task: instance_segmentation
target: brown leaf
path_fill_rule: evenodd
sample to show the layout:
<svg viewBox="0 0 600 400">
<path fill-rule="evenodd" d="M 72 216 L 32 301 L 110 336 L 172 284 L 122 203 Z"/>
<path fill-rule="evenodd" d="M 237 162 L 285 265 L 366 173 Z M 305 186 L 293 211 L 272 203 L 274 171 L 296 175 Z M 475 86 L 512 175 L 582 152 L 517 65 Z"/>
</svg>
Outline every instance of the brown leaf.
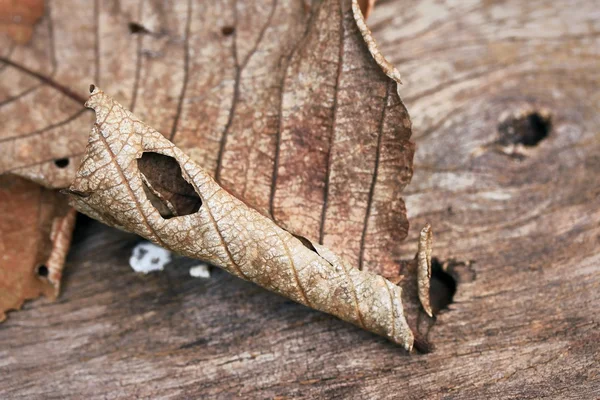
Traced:
<svg viewBox="0 0 600 400">
<path fill-rule="evenodd" d="M 30 41 L 33 31 L 34 26 L 44 13 L 44 0 L 0 0 L 0 34 L 5 34 L 15 42 L 19 44 L 25 44 Z"/>
<path fill-rule="evenodd" d="M 359 6 L 361 11 L 364 16 L 366 20 L 369 16 L 375 4 L 375 0 L 357 0 Z"/>
<path fill-rule="evenodd" d="M 61 276 L 65 258 L 68 250 L 75 219 L 75 211 L 68 206 L 66 198 L 55 191 L 46 189 L 34 183 L 15 176 L 3 175 L 0 179 L 0 202 L 4 210 L 0 214 L 0 282 L 0 321 L 4 320 L 6 311 L 20 308 L 24 301 L 35 298 L 42 294 L 54 300 L 59 293 Z"/>
<path fill-rule="evenodd" d="M 0 151 L 8 155 L 0 160 L 0 171 L 9 170 L 55 187 L 65 186 L 78 166 L 75 156 L 83 152 L 91 116 L 81 110 L 82 89 L 94 81 L 183 149 L 224 187 L 289 230 L 337 250 L 355 266 L 387 275 L 397 275 L 401 257 L 399 243 L 407 236 L 408 224 L 401 192 L 411 179 L 414 145 L 410 142 L 411 122 L 397 92 L 398 72 L 379 53 L 356 4 L 349 0 L 316 0 L 308 7 L 296 0 L 260 1 L 201 2 L 192 0 L 167 8 L 160 2 L 119 3 L 96 2 L 93 8 L 86 2 L 52 2 L 51 10 L 38 27 L 32 43 L 0 58 L 5 64 L 0 90 L 5 99 L 0 108 L 1 130 Z M 53 160 L 71 156 L 68 168 L 58 169 Z"/>
<path fill-rule="evenodd" d="M 414 312 L 418 297 L 407 298 L 402 289 L 381 276 L 354 268 L 345 260 L 319 244 L 294 236 L 223 189 L 185 153 L 101 91 L 94 89 L 86 105 L 94 109 L 97 117 L 78 175 L 69 189 L 73 206 L 83 213 L 111 225 L 137 233 L 168 249 L 215 264 L 240 278 L 253 282 L 302 304 L 333 315 L 385 337 L 409 350 L 413 348 L 414 335 L 407 321 L 402 301 L 410 301 Z M 427 249 L 421 249 L 419 260 L 429 257 Z"/>
</svg>

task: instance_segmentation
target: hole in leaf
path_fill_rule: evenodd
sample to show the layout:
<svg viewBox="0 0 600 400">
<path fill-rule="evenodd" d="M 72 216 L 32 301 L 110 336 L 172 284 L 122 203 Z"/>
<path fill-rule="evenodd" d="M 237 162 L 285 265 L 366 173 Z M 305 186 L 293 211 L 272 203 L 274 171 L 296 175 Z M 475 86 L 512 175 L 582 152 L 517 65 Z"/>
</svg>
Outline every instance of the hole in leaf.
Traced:
<svg viewBox="0 0 600 400">
<path fill-rule="evenodd" d="M 57 159 L 53 162 L 56 166 L 57 167 L 63 169 L 61 168 L 66 168 L 69 164 L 70 162 L 68 158 L 60 158 L 62 159 Z"/>
<path fill-rule="evenodd" d="M 151 31 L 147 29 L 147 28 L 140 24 L 135 22 L 129 22 L 128 25 L 129 30 L 131 34 L 144 34 L 151 33 Z"/>
<path fill-rule="evenodd" d="M 138 168 L 142 175 L 145 193 L 152 204 L 159 212 L 162 217 L 166 219 L 174 217 L 188 215 L 197 212 L 202 204 L 201 199 L 194 189 L 194 187 L 183 178 L 181 169 L 178 162 L 174 158 L 157 153 L 151 152 L 145 152 L 138 161 Z"/>
<path fill-rule="evenodd" d="M 432 258 L 432 273 L 430 289 L 430 301 L 434 314 L 438 314 L 440 310 L 447 309 L 449 305 L 453 302 L 453 298 L 456 292 L 457 284 L 454 277 L 444 270 L 443 264 L 436 258 Z"/>
<path fill-rule="evenodd" d="M 224 36 L 228 36 L 232 35 L 235 31 L 235 27 L 231 26 L 225 26 L 221 28 L 221 31 Z"/>
<path fill-rule="evenodd" d="M 38 265 L 37 272 L 38 276 L 43 277 L 47 277 L 49 274 L 49 270 L 47 266 L 45 265 L 40 265 L 39 267 Z"/>
<path fill-rule="evenodd" d="M 552 127 L 550 113 L 543 111 L 533 111 L 522 113 L 508 117 L 498 124 L 498 131 L 500 135 L 499 143 L 503 145 L 520 144 L 529 147 L 535 146 L 541 141 L 548 137 Z"/>
</svg>

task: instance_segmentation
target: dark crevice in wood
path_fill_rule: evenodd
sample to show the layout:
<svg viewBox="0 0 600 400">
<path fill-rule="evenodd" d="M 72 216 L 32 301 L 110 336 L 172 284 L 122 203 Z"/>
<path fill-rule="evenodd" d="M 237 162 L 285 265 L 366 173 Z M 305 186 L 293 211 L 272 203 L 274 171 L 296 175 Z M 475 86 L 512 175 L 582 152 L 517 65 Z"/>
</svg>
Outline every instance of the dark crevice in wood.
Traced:
<svg viewBox="0 0 600 400">
<path fill-rule="evenodd" d="M 511 116 L 499 123 L 498 130 L 500 137 L 497 142 L 501 145 L 521 144 L 528 147 L 533 147 L 537 145 L 549 135 L 552 127 L 550 114 L 546 112 L 533 111 Z"/>
<path fill-rule="evenodd" d="M 448 263 L 440 262 L 440 260 L 436 258 L 432 258 L 432 263 L 430 294 L 430 299 L 433 312 L 437 314 L 442 310 L 447 309 L 452 302 L 457 289 L 457 281 L 448 271 Z"/>
</svg>

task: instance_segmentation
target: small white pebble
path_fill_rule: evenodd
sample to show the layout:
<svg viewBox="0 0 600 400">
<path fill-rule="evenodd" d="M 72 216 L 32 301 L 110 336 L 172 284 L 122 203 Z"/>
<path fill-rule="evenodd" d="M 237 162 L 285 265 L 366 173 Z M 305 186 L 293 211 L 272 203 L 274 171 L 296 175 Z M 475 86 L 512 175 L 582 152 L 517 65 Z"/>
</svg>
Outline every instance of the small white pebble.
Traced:
<svg viewBox="0 0 600 400">
<path fill-rule="evenodd" d="M 130 266 L 137 272 L 146 274 L 153 271 L 162 271 L 165 265 L 171 261 L 171 252 L 149 242 L 142 242 L 134 247 L 129 262 Z"/>
<path fill-rule="evenodd" d="M 210 278 L 210 272 L 207 264 L 200 264 L 190 268 L 189 272 L 192 277 L 197 278 L 201 278 L 206 279 Z"/>
</svg>

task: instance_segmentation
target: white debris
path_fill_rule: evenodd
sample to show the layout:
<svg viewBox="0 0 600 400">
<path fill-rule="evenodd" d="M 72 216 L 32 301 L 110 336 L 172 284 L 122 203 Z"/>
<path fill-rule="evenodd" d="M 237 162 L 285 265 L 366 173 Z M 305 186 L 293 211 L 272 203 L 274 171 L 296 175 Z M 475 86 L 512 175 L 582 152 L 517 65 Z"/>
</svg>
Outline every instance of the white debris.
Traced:
<svg viewBox="0 0 600 400">
<path fill-rule="evenodd" d="M 206 279 L 210 278 L 210 273 L 209 268 L 207 264 L 198 264 L 198 265 L 191 267 L 189 271 L 190 275 L 195 278 L 201 278 Z"/>
<path fill-rule="evenodd" d="M 162 271 L 165 265 L 171 261 L 171 252 L 149 242 L 142 242 L 134 247 L 129 262 L 130 266 L 134 269 L 134 271 L 146 274 L 153 271 Z"/>
</svg>

